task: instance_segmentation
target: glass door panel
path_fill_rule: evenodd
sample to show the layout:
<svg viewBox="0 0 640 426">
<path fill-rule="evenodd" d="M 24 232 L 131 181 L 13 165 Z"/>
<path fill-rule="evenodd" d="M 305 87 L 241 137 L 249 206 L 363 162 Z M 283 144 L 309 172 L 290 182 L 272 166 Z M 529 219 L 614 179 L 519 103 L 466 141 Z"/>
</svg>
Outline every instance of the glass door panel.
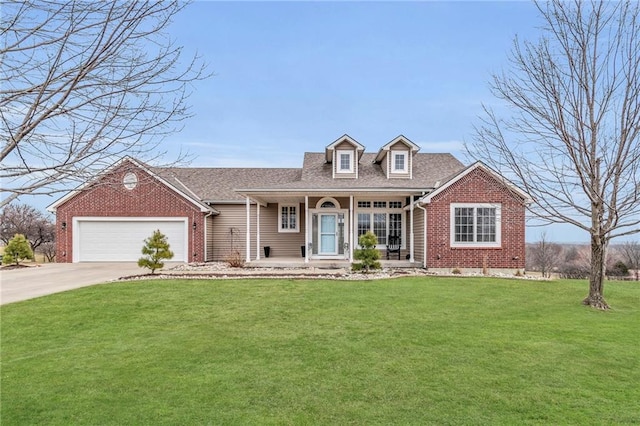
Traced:
<svg viewBox="0 0 640 426">
<path fill-rule="evenodd" d="M 320 254 L 329 255 L 333 255 L 337 254 L 337 225 L 336 227 L 337 218 L 337 214 L 320 214 L 320 227 L 319 232 L 320 250 Z"/>
</svg>

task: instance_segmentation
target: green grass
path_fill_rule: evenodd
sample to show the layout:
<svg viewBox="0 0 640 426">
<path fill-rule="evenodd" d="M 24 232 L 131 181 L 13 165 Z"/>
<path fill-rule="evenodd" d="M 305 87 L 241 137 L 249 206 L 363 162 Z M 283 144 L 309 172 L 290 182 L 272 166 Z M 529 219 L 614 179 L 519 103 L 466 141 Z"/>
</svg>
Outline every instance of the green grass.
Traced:
<svg viewBox="0 0 640 426">
<path fill-rule="evenodd" d="M 613 309 L 605 313 L 579 305 L 587 290 L 586 282 L 535 282 L 481 278 L 406 278 L 366 282 L 294 280 L 143 281 L 96 286 L 1 307 L 2 424 L 402 424 L 508 424 L 640 424 L 640 286 L 633 282 L 606 282 L 606 296 Z"/>
</svg>

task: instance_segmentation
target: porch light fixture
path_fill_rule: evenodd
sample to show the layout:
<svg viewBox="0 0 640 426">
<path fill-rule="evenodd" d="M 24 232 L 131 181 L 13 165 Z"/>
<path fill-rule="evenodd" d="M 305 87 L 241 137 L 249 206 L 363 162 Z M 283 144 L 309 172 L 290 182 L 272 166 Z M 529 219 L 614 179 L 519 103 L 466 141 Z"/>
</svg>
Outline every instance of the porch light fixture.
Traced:
<svg viewBox="0 0 640 426">
<path fill-rule="evenodd" d="M 62 222 L 61 226 L 62 228 L 62 230 L 66 230 L 67 223 L 66 222 Z"/>
<path fill-rule="evenodd" d="M 197 227 L 197 223 L 194 221 L 192 225 L 193 230 L 195 231 Z"/>
</svg>

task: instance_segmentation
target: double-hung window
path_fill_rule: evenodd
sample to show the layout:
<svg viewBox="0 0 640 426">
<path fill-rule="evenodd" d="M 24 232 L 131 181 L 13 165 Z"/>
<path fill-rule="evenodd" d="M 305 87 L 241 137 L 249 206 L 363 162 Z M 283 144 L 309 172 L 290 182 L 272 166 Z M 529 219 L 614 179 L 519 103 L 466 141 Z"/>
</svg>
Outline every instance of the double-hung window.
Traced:
<svg viewBox="0 0 640 426">
<path fill-rule="evenodd" d="M 299 206 L 296 204 L 279 204 L 278 229 L 279 232 L 299 232 L 299 223 L 298 216 Z"/>
<path fill-rule="evenodd" d="M 501 208 L 500 204 L 469 204 L 455 203 L 451 205 L 451 247 L 500 247 L 501 243 Z"/>
<path fill-rule="evenodd" d="M 336 154 L 337 156 L 337 166 L 336 171 L 339 173 L 354 173 L 354 162 L 353 151 L 343 150 L 338 150 Z"/>
<path fill-rule="evenodd" d="M 403 151 L 392 151 L 392 157 L 391 155 L 392 163 L 392 173 L 407 173 L 408 169 L 407 161 L 408 159 L 407 152 Z"/>
</svg>

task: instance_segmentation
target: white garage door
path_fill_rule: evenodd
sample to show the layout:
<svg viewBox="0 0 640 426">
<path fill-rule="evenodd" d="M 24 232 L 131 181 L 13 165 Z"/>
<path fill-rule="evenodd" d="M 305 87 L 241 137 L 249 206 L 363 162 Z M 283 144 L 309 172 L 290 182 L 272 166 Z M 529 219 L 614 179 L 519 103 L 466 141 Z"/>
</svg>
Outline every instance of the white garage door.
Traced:
<svg viewBox="0 0 640 426">
<path fill-rule="evenodd" d="M 142 255 L 141 250 L 144 244 L 144 240 L 152 235 L 154 231 L 159 229 L 167 238 L 174 255 L 172 261 L 187 261 L 187 218 L 114 218 L 106 220 L 102 218 L 77 218 L 75 222 L 74 243 L 74 262 L 101 261 L 137 261 Z"/>
</svg>

